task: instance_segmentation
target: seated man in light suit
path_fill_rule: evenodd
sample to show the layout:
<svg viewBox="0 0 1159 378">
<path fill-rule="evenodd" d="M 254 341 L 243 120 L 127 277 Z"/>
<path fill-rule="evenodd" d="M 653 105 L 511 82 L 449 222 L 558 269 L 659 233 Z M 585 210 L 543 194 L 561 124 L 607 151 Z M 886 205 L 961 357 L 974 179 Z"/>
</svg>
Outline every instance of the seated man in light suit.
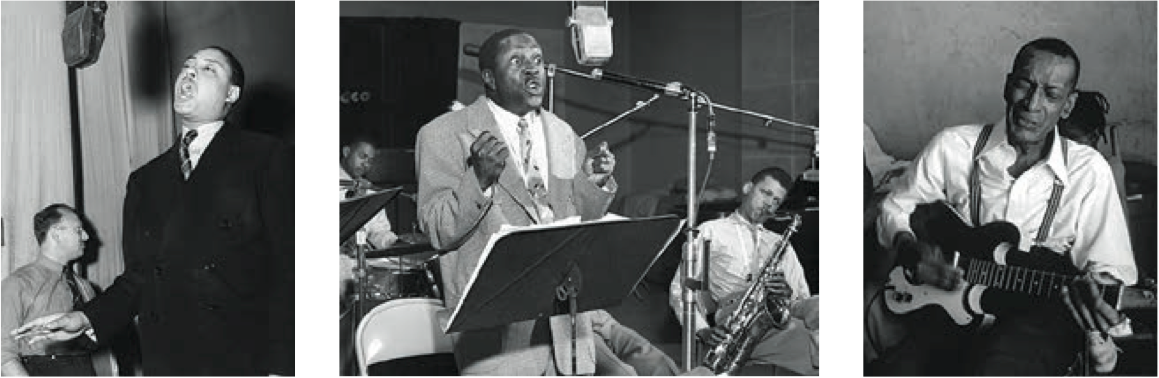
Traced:
<svg viewBox="0 0 1159 378">
<path fill-rule="evenodd" d="M 418 200 L 420 226 L 437 250 L 450 250 L 441 258 L 447 308 L 455 309 L 490 237 L 504 225 L 524 226 L 577 216 L 589 221 L 604 216 L 617 188 L 611 175 L 615 157 L 602 145 L 599 153 L 591 157 L 571 126 L 542 108 L 545 76 L 542 52 L 534 37 L 520 30 L 503 30 L 489 37 L 481 48 L 478 60 L 486 95 L 465 108 L 443 115 L 423 127 L 418 134 L 416 172 L 420 172 Z M 639 375 L 671 375 L 677 373 L 674 362 L 633 331 L 619 324 L 604 310 L 579 313 L 577 325 L 577 366 L 572 367 L 570 323 L 566 317 L 544 318 L 455 334 L 454 350 L 458 366 L 464 374 L 510 375 L 575 374 Z"/>
</svg>

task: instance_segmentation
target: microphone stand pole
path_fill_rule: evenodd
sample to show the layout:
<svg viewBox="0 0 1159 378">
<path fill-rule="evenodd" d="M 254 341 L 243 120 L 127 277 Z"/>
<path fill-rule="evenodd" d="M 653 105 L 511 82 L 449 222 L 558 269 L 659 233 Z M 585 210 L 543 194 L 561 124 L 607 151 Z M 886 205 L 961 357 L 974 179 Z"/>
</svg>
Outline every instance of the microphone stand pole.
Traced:
<svg viewBox="0 0 1159 378">
<path fill-rule="evenodd" d="M 353 314 L 351 319 L 353 326 L 351 330 L 353 338 L 357 343 L 357 328 L 365 313 L 366 302 L 368 294 L 365 289 L 367 284 L 367 266 L 365 254 L 369 247 L 367 243 L 367 232 L 361 229 L 356 232 L 356 265 L 355 272 L 356 280 L 355 297 L 353 303 Z"/>
<path fill-rule="evenodd" d="M 685 372 L 692 370 L 696 338 L 695 331 L 695 311 L 698 297 L 697 293 L 700 283 L 700 267 L 693 264 L 698 264 L 702 255 L 701 246 L 696 228 L 697 214 L 696 155 L 696 132 L 697 108 L 699 96 L 695 93 L 688 96 L 689 107 L 688 112 L 688 144 L 686 212 L 686 239 L 683 252 L 684 280 L 682 291 L 682 318 L 683 322 L 682 335 L 682 367 Z"/>
<path fill-rule="evenodd" d="M 701 105 L 710 105 L 710 115 L 712 109 L 718 109 L 762 119 L 766 128 L 774 122 L 811 130 L 814 136 L 815 146 L 818 132 L 818 127 L 781 119 L 768 115 L 716 103 L 700 92 L 689 91 L 679 97 L 688 101 L 688 143 L 686 217 L 686 239 L 682 258 L 684 270 L 678 273 L 683 274 L 681 318 L 683 322 L 682 333 L 682 366 L 684 371 L 692 371 L 694 351 L 696 345 L 695 324 L 695 314 L 699 292 L 704 289 L 702 263 L 704 255 L 704 246 L 696 231 L 697 213 L 696 151 L 697 117 L 697 108 Z M 548 104 L 552 105 L 554 94 L 554 78 L 557 71 L 570 75 L 595 80 L 603 80 L 599 76 L 559 67 L 549 63 L 546 68 L 549 81 Z M 634 86 L 656 91 L 656 87 L 647 83 L 628 82 L 618 81 L 619 84 Z M 813 154 L 814 166 L 817 158 L 817 150 L 814 146 Z M 665 89 L 665 94 L 671 94 Z"/>
</svg>

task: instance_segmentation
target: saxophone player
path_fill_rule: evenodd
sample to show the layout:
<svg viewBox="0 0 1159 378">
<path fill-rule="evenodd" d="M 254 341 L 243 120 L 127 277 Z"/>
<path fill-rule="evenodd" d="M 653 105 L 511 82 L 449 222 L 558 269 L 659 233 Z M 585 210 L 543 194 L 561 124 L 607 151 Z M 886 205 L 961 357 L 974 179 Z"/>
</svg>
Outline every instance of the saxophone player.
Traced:
<svg viewBox="0 0 1159 378">
<path fill-rule="evenodd" d="M 743 187 L 740 206 L 727 217 L 703 223 L 699 227 L 701 237 L 707 240 L 708 250 L 706 290 L 702 291 L 694 317 L 697 339 L 710 347 L 720 343 L 728 333 L 723 326 L 727 321 L 734 303 L 755 282 L 782 236 L 763 227 L 763 223 L 771 218 L 787 193 L 792 181 L 790 175 L 780 168 L 770 167 L 757 172 Z M 770 365 L 804 375 L 818 375 L 818 297 L 811 296 L 804 272 L 795 252 L 790 244 L 771 276 L 763 285 L 770 298 L 785 298 L 791 317 L 781 328 L 770 328 L 762 335 L 749 335 L 758 341 L 746 365 Z M 678 273 L 670 285 L 670 303 L 680 320 L 682 277 Z"/>
</svg>

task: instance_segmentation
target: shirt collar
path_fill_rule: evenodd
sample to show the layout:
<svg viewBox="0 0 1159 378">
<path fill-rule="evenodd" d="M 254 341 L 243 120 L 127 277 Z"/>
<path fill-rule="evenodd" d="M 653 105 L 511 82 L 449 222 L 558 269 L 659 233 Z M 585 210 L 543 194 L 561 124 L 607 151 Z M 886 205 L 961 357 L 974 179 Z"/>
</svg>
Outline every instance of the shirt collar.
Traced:
<svg viewBox="0 0 1159 378">
<path fill-rule="evenodd" d="M 197 126 L 198 127 L 192 128 L 197 131 L 197 136 L 194 140 L 199 140 L 203 139 L 208 141 L 212 140 L 213 136 L 219 131 L 224 124 L 224 121 L 217 121 L 215 122 L 209 123 Z M 191 129 L 182 125 L 182 136 Z"/>
<path fill-rule="evenodd" d="M 522 118 L 527 119 L 529 125 L 534 123 L 531 118 L 537 112 L 535 111 L 530 112 L 522 117 L 519 116 L 501 107 L 489 98 L 486 98 L 486 103 L 495 117 L 497 122 L 501 127 L 504 125 L 510 125 L 514 127 L 518 125 L 519 120 Z"/>
<path fill-rule="evenodd" d="M 56 261 L 41 253 L 39 254 L 35 263 L 36 264 L 47 269 L 58 272 L 62 270 L 64 266 L 64 263 Z"/>
<path fill-rule="evenodd" d="M 749 221 L 743 216 L 739 212 L 739 208 L 731 214 L 729 218 L 735 222 L 749 228 L 758 228 L 761 230 L 765 230 L 764 225 L 762 224 L 755 224 Z"/>
<path fill-rule="evenodd" d="M 1069 177 L 1066 165 L 1066 159 L 1063 152 L 1061 144 L 1066 142 L 1058 133 L 1056 125 L 1052 130 L 1053 137 L 1048 156 L 1046 162 L 1046 166 L 1064 186 L 1069 182 Z M 997 149 L 1003 149 L 1013 153 L 1015 148 L 1009 143 L 1007 133 L 1007 123 L 1005 117 L 996 124 L 982 151 L 979 156 L 988 154 Z"/>
<path fill-rule="evenodd" d="M 353 180 L 353 177 L 347 172 L 345 170 L 341 165 L 341 162 L 340 164 L 340 180 Z"/>
</svg>

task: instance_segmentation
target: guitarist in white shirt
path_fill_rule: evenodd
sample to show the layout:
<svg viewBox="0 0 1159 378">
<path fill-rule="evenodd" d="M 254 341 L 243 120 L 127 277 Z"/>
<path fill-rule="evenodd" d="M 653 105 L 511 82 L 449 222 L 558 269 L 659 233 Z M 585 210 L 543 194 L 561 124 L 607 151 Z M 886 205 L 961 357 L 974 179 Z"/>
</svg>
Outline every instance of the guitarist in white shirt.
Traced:
<svg viewBox="0 0 1159 378">
<path fill-rule="evenodd" d="M 1074 106 L 1080 69 L 1079 57 L 1065 41 L 1044 37 L 1024 45 L 1016 55 L 1011 72 L 1006 75 L 1003 96 L 1006 104 L 1004 118 L 990 125 L 967 125 L 948 128 L 936 135 L 907 172 L 900 186 L 883 201 L 877 225 L 878 242 L 897 251 L 898 265 L 908 268 L 912 282 L 954 291 L 964 285 L 962 270 L 948 263 L 941 250 L 916 237 L 910 225 L 910 215 L 919 204 L 944 201 L 972 221 L 974 227 L 997 221 L 1010 222 L 1020 231 L 1018 251 L 1044 248 L 1064 255 L 1087 275 L 1063 290 L 1062 300 L 1052 300 L 1046 305 L 998 318 L 993 327 L 982 332 L 964 332 L 944 323 L 910 324 L 918 329 L 885 359 L 871 369 L 870 374 L 899 375 L 953 374 L 1004 375 L 1061 375 L 1074 362 L 1076 354 L 1087 344 L 1107 350 L 1110 334 L 1129 333 L 1129 320 L 1094 293 L 1096 284 L 1134 284 L 1137 274 L 1126 225 L 1110 167 L 1096 150 L 1058 137 L 1057 120 L 1066 117 Z M 1110 370 L 1114 365 L 1113 345 L 1108 353 L 1096 353 L 1091 361 L 1097 370 Z M 930 368 L 952 370 L 930 372 Z M 994 260 L 1004 265 L 1001 255 Z"/>
</svg>

